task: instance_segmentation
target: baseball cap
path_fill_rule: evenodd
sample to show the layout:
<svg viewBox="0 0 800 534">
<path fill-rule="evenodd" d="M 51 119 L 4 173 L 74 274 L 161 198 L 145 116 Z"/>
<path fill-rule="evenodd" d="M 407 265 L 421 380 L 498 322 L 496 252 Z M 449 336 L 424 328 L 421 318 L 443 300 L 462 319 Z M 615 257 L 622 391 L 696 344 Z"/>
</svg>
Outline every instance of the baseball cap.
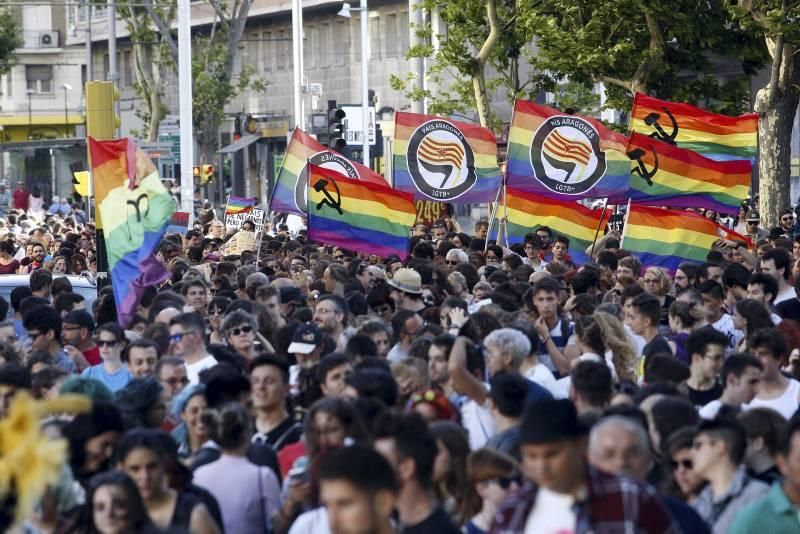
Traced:
<svg viewBox="0 0 800 534">
<path fill-rule="evenodd" d="M 304 323 L 296 328 L 291 343 L 287 349 L 290 354 L 300 353 L 298 354 L 309 354 L 318 346 L 322 339 L 323 333 L 314 323 Z"/>
<path fill-rule="evenodd" d="M 759 222 L 760 220 L 760 215 L 758 211 L 754 210 L 750 210 L 746 213 L 745 220 L 745 221 L 750 222 Z"/>
<path fill-rule="evenodd" d="M 82 328 L 87 328 L 90 332 L 94 332 L 95 328 L 95 324 L 90 314 L 85 310 L 73 310 L 66 315 L 63 320 L 63 324 L 71 324 L 76 325 Z"/>
</svg>

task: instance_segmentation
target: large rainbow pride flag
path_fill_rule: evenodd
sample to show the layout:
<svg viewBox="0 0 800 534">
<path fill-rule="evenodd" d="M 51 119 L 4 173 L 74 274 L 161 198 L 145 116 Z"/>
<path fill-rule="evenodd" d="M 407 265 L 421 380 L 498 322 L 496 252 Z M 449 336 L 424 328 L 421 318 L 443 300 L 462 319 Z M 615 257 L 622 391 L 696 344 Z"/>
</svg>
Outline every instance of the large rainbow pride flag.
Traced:
<svg viewBox="0 0 800 534">
<path fill-rule="evenodd" d="M 686 261 L 701 263 L 705 262 L 709 251 L 717 240 L 726 239 L 748 243 L 748 239 L 692 211 L 671 210 L 634 204 L 630 203 L 623 231 L 621 247 L 635 255 L 641 260 L 643 265 L 660 267 L 673 274 L 680 264 Z"/>
<path fill-rule="evenodd" d="M 601 233 L 612 213 L 609 209 L 603 217 L 603 209 L 592 210 L 574 201 L 564 201 L 509 188 L 506 195 L 508 219 L 506 225 L 506 233 L 510 243 L 522 243 L 526 234 L 544 226 L 549 227 L 555 235 L 562 235 L 570 239 L 569 254 L 575 264 L 580 265 L 588 262 L 589 258 L 585 251 L 592 243 L 599 229 Z"/>
<path fill-rule="evenodd" d="M 163 282 L 169 276 L 169 272 L 153 255 L 160 243 L 175 210 L 175 203 L 163 185 L 155 166 L 145 153 L 138 148 L 132 139 L 101 141 L 88 137 L 95 191 L 95 201 L 102 219 L 108 262 L 119 322 L 123 327 L 127 327 L 132 319 L 139 301 L 145 289 Z"/>
<path fill-rule="evenodd" d="M 309 164 L 308 219 L 308 239 L 383 257 L 396 255 L 403 259 L 408 255 L 409 231 L 416 221 L 416 212 L 412 195 L 395 190 L 389 187 L 354 180 L 332 170 Z"/>
<path fill-rule="evenodd" d="M 629 125 L 629 130 L 656 137 L 660 140 L 675 143 L 679 147 L 694 151 L 708 158 L 720 161 L 747 159 L 754 161 L 757 151 L 757 139 L 758 113 L 750 113 L 735 117 L 716 114 L 688 104 L 664 101 L 637 92 L 634 98 Z"/>
<path fill-rule="evenodd" d="M 306 165 L 309 163 L 328 168 L 354 179 L 385 186 L 386 182 L 383 177 L 375 173 L 365 166 L 350 160 L 338 153 L 332 151 L 315 140 L 300 128 L 295 128 L 280 168 L 270 203 L 270 209 L 276 212 L 297 214 L 302 216 L 306 214 L 307 174 Z"/>
<path fill-rule="evenodd" d="M 741 204 L 748 196 L 751 180 L 751 163 L 747 160 L 717 161 L 702 156 L 692 151 L 675 146 L 638 133 L 632 133 L 626 150 L 632 161 L 632 174 L 628 195 L 632 202 L 650 205 L 680 207 L 696 207 L 710 209 L 722 213 L 737 214 Z"/>
<path fill-rule="evenodd" d="M 624 202 L 630 176 L 630 164 L 625 152 L 627 137 L 610 130 L 594 119 L 577 115 L 569 115 L 555 109 L 517 99 L 509 133 L 506 177 L 508 186 L 521 191 L 525 191 L 563 200 L 577 200 L 585 198 L 608 198 L 611 203 Z"/>
<path fill-rule="evenodd" d="M 497 160 L 496 136 L 488 128 L 455 121 L 441 117 L 411 113 L 397 112 L 395 116 L 395 130 L 392 148 L 392 184 L 395 189 L 413 194 L 415 199 L 460 203 L 480 203 L 494 200 L 501 185 L 501 175 Z"/>
</svg>

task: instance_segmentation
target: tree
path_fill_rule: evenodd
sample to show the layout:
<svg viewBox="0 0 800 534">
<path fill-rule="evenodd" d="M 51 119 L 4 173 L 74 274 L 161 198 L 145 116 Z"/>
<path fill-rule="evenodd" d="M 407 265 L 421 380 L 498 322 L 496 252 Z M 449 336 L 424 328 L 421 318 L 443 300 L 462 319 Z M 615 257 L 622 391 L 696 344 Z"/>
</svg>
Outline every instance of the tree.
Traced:
<svg viewBox="0 0 800 534">
<path fill-rule="evenodd" d="M 21 33 L 17 19 L 13 16 L 8 8 L 4 8 L 0 10 L 0 75 L 7 73 L 13 65 L 13 52 L 18 48 L 22 46 Z"/>
<path fill-rule="evenodd" d="M 163 78 L 167 71 L 176 69 L 165 37 L 154 30 L 148 11 L 139 4 L 126 1 L 118 3 L 118 12 L 126 24 L 133 46 L 133 59 L 135 78 L 134 89 L 144 105 L 142 108 L 137 107 L 136 114 L 144 122 L 144 131 L 134 134 L 152 143 L 158 140 L 159 125 L 166 111 L 163 104 Z M 161 0 L 159 4 L 154 4 L 153 9 L 164 22 L 169 26 L 175 17 L 176 3 Z"/>
<path fill-rule="evenodd" d="M 262 92 L 266 83 L 254 77 L 254 68 L 243 65 L 235 77 L 234 68 L 252 0 L 233 0 L 230 4 L 219 0 L 209 0 L 215 12 L 215 18 L 206 34 L 195 35 L 192 46 L 193 100 L 193 120 L 194 136 L 197 143 L 199 161 L 211 161 L 218 146 L 219 128 L 225 116 L 225 107 L 239 92 L 249 87 Z M 141 4 L 161 35 L 172 59 L 173 66 L 178 64 L 178 48 L 176 39 L 169 23 L 152 0 L 144 0 Z"/>
<path fill-rule="evenodd" d="M 791 205 L 789 194 L 789 185 L 791 154 L 790 144 L 794 119 L 800 100 L 800 26 L 800 4 L 785 0 L 738 0 L 732 11 L 742 26 L 756 31 L 764 41 L 770 57 L 770 76 L 768 84 L 756 94 L 755 109 L 759 114 L 759 207 L 763 221 L 770 226 L 777 226 L 781 210 Z"/>
<path fill-rule="evenodd" d="M 499 0 L 458 0 L 442 3 L 437 0 L 422 0 L 417 7 L 430 12 L 436 12 L 447 28 L 447 34 L 435 35 L 430 21 L 416 30 L 426 44 L 410 48 L 406 57 L 428 58 L 430 67 L 426 74 L 436 90 L 407 89 L 407 83 L 412 77 L 391 76 L 391 84 L 394 89 L 402 91 L 412 100 L 428 99 L 431 113 L 447 115 L 477 110 L 480 125 L 495 128 L 499 125 L 492 112 L 490 104 L 493 95 L 501 88 L 505 88 L 511 100 L 532 81 L 522 82 L 519 76 L 519 55 L 526 54 L 525 45 L 531 41 L 532 35 L 526 25 L 517 24 L 529 3 L 522 0 L 514 2 Z"/>
</svg>

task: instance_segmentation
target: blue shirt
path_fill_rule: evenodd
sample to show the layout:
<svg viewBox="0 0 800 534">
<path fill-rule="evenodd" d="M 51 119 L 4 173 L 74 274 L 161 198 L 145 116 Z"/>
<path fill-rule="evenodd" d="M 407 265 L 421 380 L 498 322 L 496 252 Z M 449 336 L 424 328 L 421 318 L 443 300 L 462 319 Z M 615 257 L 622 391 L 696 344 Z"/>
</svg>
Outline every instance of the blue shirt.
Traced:
<svg viewBox="0 0 800 534">
<path fill-rule="evenodd" d="M 98 380 L 108 387 L 111 392 L 113 393 L 123 388 L 132 380 L 132 376 L 129 371 L 127 365 L 124 365 L 114 373 L 108 373 L 104 368 L 103 363 L 84 369 L 81 376 Z"/>
</svg>

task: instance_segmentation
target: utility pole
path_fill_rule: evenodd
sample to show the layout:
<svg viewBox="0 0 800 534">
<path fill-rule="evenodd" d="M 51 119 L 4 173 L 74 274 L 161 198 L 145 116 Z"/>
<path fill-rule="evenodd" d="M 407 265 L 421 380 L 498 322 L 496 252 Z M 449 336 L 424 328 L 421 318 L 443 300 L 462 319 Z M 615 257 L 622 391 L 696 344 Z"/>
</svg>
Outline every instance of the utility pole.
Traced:
<svg viewBox="0 0 800 534">
<path fill-rule="evenodd" d="M 191 11 L 190 0 L 178 0 L 178 59 L 179 93 L 180 148 L 181 152 L 180 162 L 181 166 L 180 186 L 181 196 L 181 211 L 189 212 L 189 225 L 193 224 L 193 153 L 192 118 L 193 114 L 192 107 L 191 25 Z"/>
</svg>

